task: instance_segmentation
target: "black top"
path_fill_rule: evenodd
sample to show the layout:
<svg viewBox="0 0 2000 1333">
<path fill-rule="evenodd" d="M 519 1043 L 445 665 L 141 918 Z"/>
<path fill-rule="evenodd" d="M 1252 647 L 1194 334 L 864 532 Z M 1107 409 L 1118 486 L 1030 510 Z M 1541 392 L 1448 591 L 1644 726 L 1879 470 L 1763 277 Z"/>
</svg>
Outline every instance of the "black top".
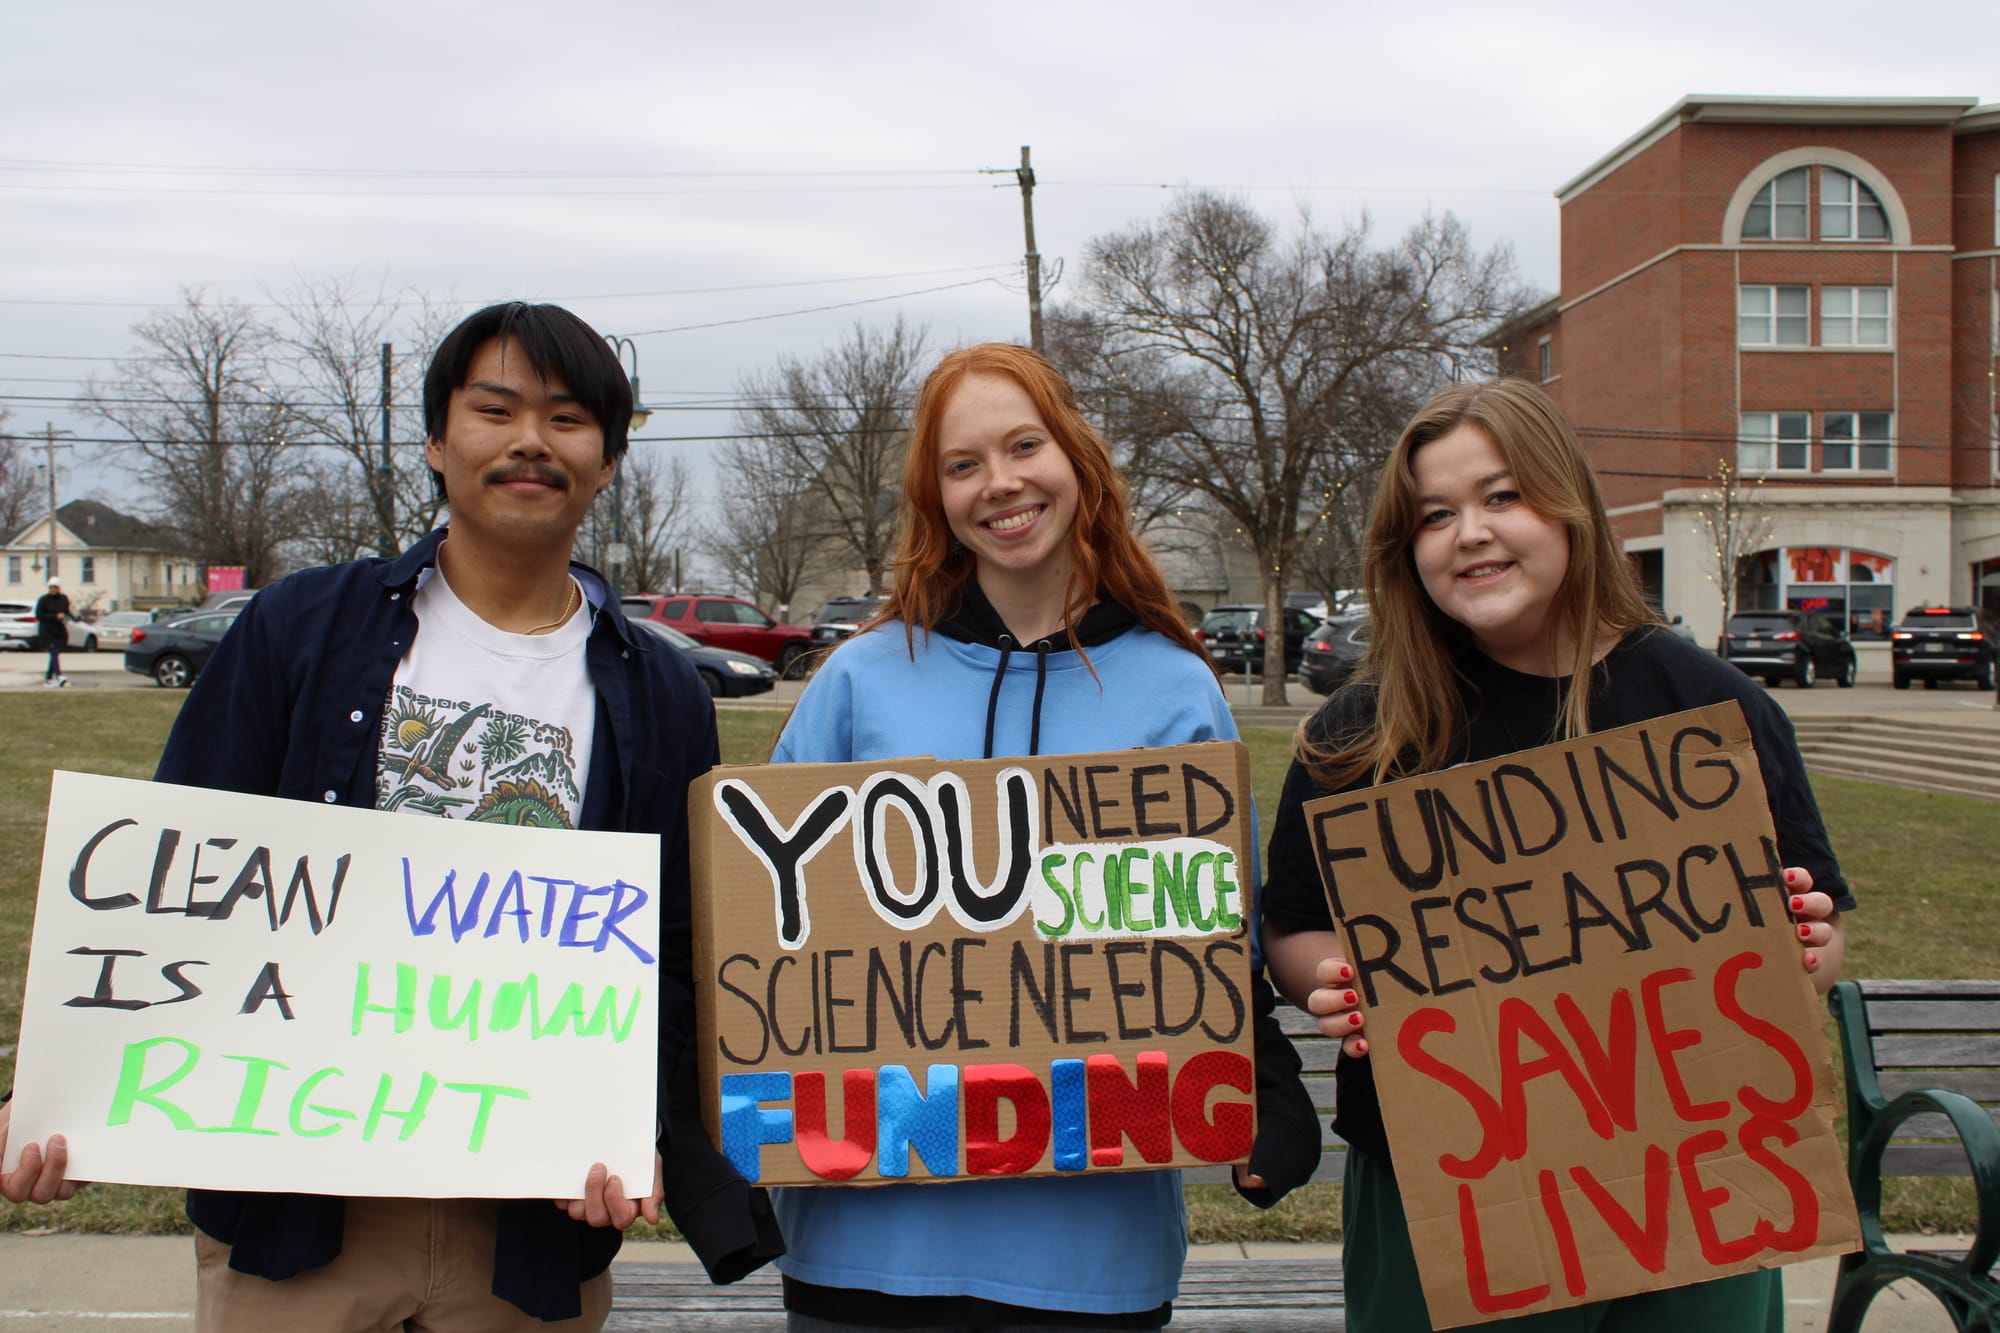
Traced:
<svg viewBox="0 0 2000 1333">
<path fill-rule="evenodd" d="M 36 619 L 44 624 L 53 624 L 59 627 L 63 620 L 73 617 L 71 605 L 65 593 L 50 591 L 41 596 L 36 602 L 34 612 Z"/>
<path fill-rule="evenodd" d="M 1606 730 L 1733 699 L 1742 705 L 1764 780 L 1783 865 L 1804 867 L 1841 912 L 1857 906 L 1836 862 L 1795 741 L 1791 720 L 1758 684 L 1719 658 L 1660 629 L 1636 629 L 1606 656 L 1595 671 L 1588 716 L 1593 730 Z M 1462 663 L 1467 679 L 1460 684 L 1468 723 L 1446 764 L 1485 761 L 1548 743 L 1558 734 L 1562 679 L 1516 673 L 1473 651 Z M 1322 787 L 1294 760 L 1283 786 L 1266 863 L 1267 880 L 1259 904 L 1265 919 L 1290 929 L 1330 930 L 1334 927 L 1303 815 L 1303 803 L 1336 792 Z M 1336 1065 L 1336 1133 L 1387 1164 L 1389 1153 L 1370 1063 L 1343 1054 Z M 1374 692 L 1358 685 L 1335 693 L 1307 725 L 1316 742 L 1354 733 L 1371 719 Z M 1370 786 L 1365 780 L 1338 791 Z"/>
</svg>

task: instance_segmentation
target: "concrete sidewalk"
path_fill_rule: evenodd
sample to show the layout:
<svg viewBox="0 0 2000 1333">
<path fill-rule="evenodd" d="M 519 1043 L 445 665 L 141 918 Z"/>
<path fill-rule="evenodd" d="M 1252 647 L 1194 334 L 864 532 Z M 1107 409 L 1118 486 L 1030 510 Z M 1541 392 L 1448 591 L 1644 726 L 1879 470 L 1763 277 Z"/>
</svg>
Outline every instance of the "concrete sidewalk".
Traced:
<svg viewBox="0 0 2000 1333">
<path fill-rule="evenodd" d="M 52 1333 L 100 1333 L 111 1328 L 136 1332 L 192 1329 L 194 1289 L 192 1246 L 188 1238 L 0 1234 L 0 1333 L 15 1329 Z M 1787 1333 L 1814 1333 L 1827 1327 L 1827 1309 L 1835 1281 L 1837 1259 L 1820 1259 L 1791 1267 L 1786 1273 Z M 1937 1333 L 1950 1327 L 1942 1307 L 1924 1292 L 1904 1282 L 1876 1298 L 1862 1333 Z M 1223 1263 L 1246 1258 L 1339 1259 L 1339 1245 L 1234 1243 L 1193 1247 L 1190 1263 Z M 685 1245 L 634 1241 L 622 1250 L 617 1265 L 694 1262 Z M 1891 1236 L 1895 1248 L 1951 1248 L 1969 1245 L 1969 1237 Z M 782 1329 L 783 1319 L 773 1316 L 772 1329 Z"/>
</svg>

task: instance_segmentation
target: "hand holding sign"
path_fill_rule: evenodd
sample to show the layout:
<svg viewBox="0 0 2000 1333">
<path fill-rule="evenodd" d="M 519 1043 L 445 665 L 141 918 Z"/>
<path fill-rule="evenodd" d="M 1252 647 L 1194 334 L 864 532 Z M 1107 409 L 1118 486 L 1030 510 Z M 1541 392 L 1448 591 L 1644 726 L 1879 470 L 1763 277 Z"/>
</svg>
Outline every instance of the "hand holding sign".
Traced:
<svg viewBox="0 0 2000 1333">
<path fill-rule="evenodd" d="M 49 1203 L 67 1200 L 86 1182 L 67 1179 L 68 1149 L 64 1135 L 51 1135 L 44 1146 L 30 1143 L 22 1148 L 16 1169 L 0 1177 L 0 1196 L 11 1202 Z M 8 1136 L 11 1123 L 11 1105 L 0 1104 L 0 1163 L 7 1159 Z"/>
</svg>

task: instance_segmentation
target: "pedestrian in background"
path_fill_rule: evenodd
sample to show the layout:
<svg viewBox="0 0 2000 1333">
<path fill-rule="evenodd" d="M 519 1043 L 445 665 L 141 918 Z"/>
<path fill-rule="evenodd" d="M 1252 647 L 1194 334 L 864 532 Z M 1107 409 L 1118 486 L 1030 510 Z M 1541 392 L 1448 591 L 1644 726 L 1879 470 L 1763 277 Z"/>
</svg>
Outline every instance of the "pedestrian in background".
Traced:
<svg viewBox="0 0 2000 1333">
<path fill-rule="evenodd" d="M 66 643 L 69 620 L 73 618 L 71 604 L 61 589 L 60 579 L 50 578 L 47 592 L 36 602 L 35 611 L 39 634 L 49 653 L 44 688 L 57 688 L 69 685 L 67 677 L 61 673 L 60 653 Z"/>
</svg>

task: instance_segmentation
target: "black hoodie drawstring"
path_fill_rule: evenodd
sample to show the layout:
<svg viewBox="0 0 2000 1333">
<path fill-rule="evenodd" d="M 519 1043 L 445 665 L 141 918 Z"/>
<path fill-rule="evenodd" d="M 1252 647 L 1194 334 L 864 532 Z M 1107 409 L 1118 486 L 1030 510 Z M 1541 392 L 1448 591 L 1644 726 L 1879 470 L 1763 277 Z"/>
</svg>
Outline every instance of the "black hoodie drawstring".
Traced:
<svg viewBox="0 0 2000 1333">
<path fill-rule="evenodd" d="M 999 656 L 989 697 L 983 758 L 992 758 L 998 702 L 1008 662 L 1016 646 L 1010 635 L 1001 634 L 997 641 Z M 1039 728 L 1046 683 L 1047 662 L 1052 648 L 1050 640 L 1044 637 L 1035 646 L 1037 660 L 1036 683 L 1032 707 L 1029 755 L 1039 755 Z"/>
<path fill-rule="evenodd" d="M 997 705 L 1008 660 L 1013 650 L 1014 642 L 1009 635 L 1003 634 L 998 637 L 999 661 L 994 676 L 989 699 L 983 758 L 992 759 Z"/>
<path fill-rule="evenodd" d="M 1032 709 L 1029 756 L 1039 755 L 1039 730 L 1046 676 L 1046 666 L 1051 647 L 1049 640 L 1045 638 L 1037 643 L 1037 677 Z"/>
</svg>

